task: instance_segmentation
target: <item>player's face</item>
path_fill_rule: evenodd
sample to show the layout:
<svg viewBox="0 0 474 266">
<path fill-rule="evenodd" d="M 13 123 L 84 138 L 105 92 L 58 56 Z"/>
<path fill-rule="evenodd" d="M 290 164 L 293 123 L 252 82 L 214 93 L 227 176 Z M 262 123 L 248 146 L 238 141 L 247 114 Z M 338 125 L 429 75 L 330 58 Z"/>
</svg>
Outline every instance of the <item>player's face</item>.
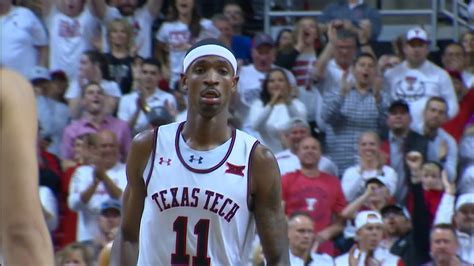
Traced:
<svg viewBox="0 0 474 266">
<path fill-rule="evenodd" d="M 104 98 L 105 96 L 102 88 L 97 85 L 93 84 L 86 87 L 85 88 L 83 99 L 83 103 L 85 107 L 86 110 L 90 113 L 94 114 L 98 113 L 103 110 L 103 106 Z"/>
<path fill-rule="evenodd" d="M 369 224 L 365 225 L 357 231 L 358 239 L 359 237 L 359 242 L 360 244 L 365 246 L 366 247 L 370 250 L 372 250 L 376 249 L 383 238 L 383 231 L 384 229 L 382 224 Z"/>
<path fill-rule="evenodd" d="M 312 221 L 308 217 L 302 216 L 298 216 L 300 217 L 295 217 L 289 226 L 288 231 L 288 235 L 289 239 L 290 249 L 295 249 L 301 251 L 308 251 L 311 247 L 314 236 L 314 229 Z"/>
<path fill-rule="evenodd" d="M 435 261 L 439 262 L 449 262 L 456 254 L 458 246 L 456 239 L 452 232 L 450 230 L 442 229 L 435 229 L 431 234 L 430 246 L 431 248 L 431 254 Z M 447 264 L 441 264 L 443 265 L 449 265 Z"/>
<path fill-rule="evenodd" d="M 445 122 L 446 118 L 446 113 L 447 109 L 446 105 L 442 102 L 438 101 L 431 101 L 427 106 L 424 112 L 424 121 L 426 126 L 430 128 L 438 128 Z"/>
<path fill-rule="evenodd" d="M 188 107 L 191 111 L 187 113 L 199 113 L 200 115 L 208 118 L 213 117 L 222 112 L 227 112 L 228 107 L 231 95 L 235 92 L 238 77 L 234 75 L 234 71 L 229 61 L 219 56 L 203 56 L 192 63 L 181 79 L 183 85 L 188 91 Z"/>
<path fill-rule="evenodd" d="M 317 165 L 320 159 L 321 155 L 321 149 L 319 144 L 314 138 L 310 137 L 304 139 L 299 143 L 298 148 L 297 155 L 300 161 L 303 166 L 312 166 Z"/>
<path fill-rule="evenodd" d="M 406 56 L 406 60 L 411 64 L 417 66 L 421 64 L 425 61 L 427 57 L 429 52 L 428 45 L 427 43 L 421 40 L 415 40 L 417 39 L 407 42 L 404 46 L 404 52 Z"/>
<path fill-rule="evenodd" d="M 391 130 L 403 130 L 408 129 L 409 126 L 411 122 L 411 117 L 409 113 L 402 107 L 395 107 L 393 110 L 388 113 L 387 122 L 388 125 Z"/>
<path fill-rule="evenodd" d="M 463 232 L 469 233 L 474 231 L 474 204 L 470 203 L 468 204 L 463 204 L 457 212 L 454 218 L 458 229 Z"/>
</svg>

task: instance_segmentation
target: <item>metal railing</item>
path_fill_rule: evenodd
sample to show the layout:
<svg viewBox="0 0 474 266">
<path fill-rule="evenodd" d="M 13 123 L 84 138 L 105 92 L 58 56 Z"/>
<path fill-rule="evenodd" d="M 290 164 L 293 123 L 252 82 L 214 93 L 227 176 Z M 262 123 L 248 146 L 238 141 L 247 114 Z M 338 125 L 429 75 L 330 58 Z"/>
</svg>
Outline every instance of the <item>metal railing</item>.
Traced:
<svg viewBox="0 0 474 266">
<path fill-rule="evenodd" d="M 382 17 L 397 16 L 403 16 L 407 17 L 420 16 L 429 18 L 430 23 L 429 32 L 430 30 L 431 48 L 435 48 L 438 35 L 438 16 L 442 15 L 449 18 L 452 22 L 453 32 L 452 39 L 456 41 L 459 35 L 460 25 L 474 30 L 474 27 L 469 25 L 467 20 L 459 16 L 459 10 L 461 9 L 467 13 L 467 5 L 460 0 L 452 0 L 452 10 L 449 10 L 446 6 L 446 0 L 431 0 L 431 9 L 409 9 L 405 10 L 393 9 L 383 9 L 379 11 Z M 321 15 L 322 11 L 270 11 L 270 1 L 266 0 L 264 8 L 264 31 L 270 34 L 271 20 L 272 17 L 295 17 L 312 16 L 317 17 Z"/>
</svg>

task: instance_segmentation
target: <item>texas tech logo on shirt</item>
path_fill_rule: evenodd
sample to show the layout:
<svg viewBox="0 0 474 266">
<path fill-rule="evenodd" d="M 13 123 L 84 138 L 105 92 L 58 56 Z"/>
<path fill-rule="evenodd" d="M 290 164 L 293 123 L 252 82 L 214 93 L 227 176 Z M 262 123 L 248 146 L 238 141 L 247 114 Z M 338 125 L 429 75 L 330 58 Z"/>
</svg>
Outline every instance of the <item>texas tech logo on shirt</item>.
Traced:
<svg viewBox="0 0 474 266">
<path fill-rule="evenodd" d="M 406 76 L 398 81 L 395 86 L 395 90 L 396 98 L 403 99 L 408 102 L 413 102 L 418 100 L 424 97 L 426 93 L 426 84 L 420 77 L 414 76 Z"/>
</svg>

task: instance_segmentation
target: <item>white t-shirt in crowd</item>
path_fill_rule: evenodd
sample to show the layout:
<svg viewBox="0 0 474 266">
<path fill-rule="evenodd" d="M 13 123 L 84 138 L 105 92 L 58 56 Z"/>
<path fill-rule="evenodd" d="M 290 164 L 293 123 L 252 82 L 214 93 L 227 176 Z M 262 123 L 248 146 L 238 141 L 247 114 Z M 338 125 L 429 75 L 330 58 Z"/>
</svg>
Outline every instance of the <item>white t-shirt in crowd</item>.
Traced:
<svg viewBox="0 0 474 266">
<path fill-rule="evenodd" d="M 145 4 L 143 7 L 139 8 L 134 12 L 133 16 L 124 17 L 117 8 L 108 6 L 106 10 L 102 31 L 103 35 L 103 52 L 109 52 L 109 49 L 107 39 L 107 24 L 115 19 L 126 18 L 132 26 L 135 34 L 134 41 L 135 39 L 135 44 L 138 49 L 137 50 L 138 55 L 144 58 L 148 58 L 152 56 L 152 38 L 151 40 L 153 22 L 155 18 L 150 14 L 149 10 Z"/>
<path fill-rule="evenodd" d="M 55 230 L 57 228 L 58 224 L 59 217 L 58 212 L 58 203 L 56 198 L 52 191 L 49 187 L 44 186 L 40 186 L 39 189 L 39 196 L 41 205 L 44 210 L 49 213 L 50 217 L 50 218 L 45 220 L 49 231 L 51 232 Z"/>
<path fill-rule="evenodd" d="M 139 96 L 138 91 L 134 91 L 130 93 L 125 95 L 120 99 L 118 111 L 117 115 L 120 120 L 129 121 L 136 111 L 137 107 L 136 103 Z M 170 93 L 169 93 L 157 88 L 154 93 L 146 99 L 146 104 L 151 108 L 163 106 L 164 107 L 166 102 L 169 102 L 175 109 L 177 105 L 175 97 Z M 134 127 L 132 131 L 135 133 L 139 132 L 148 127 L 148 122 L 145 113 L 141 110 Z"/>
<path fill-rule="evenodd" d="M 117 83 L 114 81 L 105 80 L 103 79 L 100 83 L 100 85 L 103 89 L 105 94 L 109 96 L 120 98 L 122 95 L 121 91 Z M 69 100 L 72 99 L 76 99 L 81 98 L 82 93 L 81 88 L 78 81 L 77 80 L 72 82 L 71 81 L 70 85 L 67 90 L 64 97 Z"/>
<path fill-rule="evenodd" d="M 78 74 L 79 64 L 82 53 L 93 48 L 92 42 L 91 41 L 94 35 L 98 34 L 100 30 L 100 25 L 98 20 L 92 16 L 88 8 L 84 8 L 84 9 L 79 16 L 75 17 L 68 16 L 61 12 L 55 7 L 53 7 L 48 15 L 46 22 L 50 37 L 50 52 L 49 61 L 51 70 L 61 70 L 65 72 L 70 80 L 76 79 Z"/>
<path fill-rule="evenodd" d="M 451 79 L 447 72 L 430 61 L 426 60 L 418 69 L 409 68 L 407 60 L 398 65 L 386 71 L 385 76 L 386 87 L 391 90 L 392 99 L 403 99 L 409 104 L 412 121 L 413 126 L 421 124 L 423 120 L 423 114 L 426 104 L 430 97 L 435 96 L 439 96 L 444 98 L 448 105 L 448 114 L 449 118 L 453 118 L 457 114 L 459 109 L 458 102 Z"/>
<path fill-rule="evenodd" d="M 178 80 L 182 71 L 182 63 L 187 49 L 179 49 L 184 45 L 193 43 L 201 39 L 208 38 L 218 38 L 221 32 L 213 25 L 212 21 L 205 19 L 201 19 L 200 23 L 201 25 L 201 31 L 199 37 L 195 40 L 192 39 L 190 30 L 187 25 L 180 21 L 164 22 L 160 28 L 156 35 L 157 40 L 169 46 L 169 66 L 171 74 L 170 83 L 173 87 Z"/>
<path fill-rule="evenodd" d="M 48 45 L 48 35 L 45 27 L 32 11 L 24 7 L 12 6 L 8 13 L 0 17 L 0 65 L 1 65 L 16 71 L 27 77 L 31 68 L 39 64 L 39 54 L 38 47 Z"/>
<path fill-rule="evenodd" d="M 77 241 L 85 241 L 94 239 L 99 232 L 98 219 L 102 203 L 111 198 L 102 182 L 98 186 L 88 203 L 82 202 L 80 194 L 86 190 L 94 180 L 94 167 L 87 165 L 78 167 L 73 174 L 69 188 L 68 205 L 70 209 L 78 212 Z M 107 176 L 112 180 L 115 185 L 123 191 L 126 187 L 127 181 L 125 169 L 125 164 L 118 163 L 113 167 L 106 171 Z"/>
</svg>

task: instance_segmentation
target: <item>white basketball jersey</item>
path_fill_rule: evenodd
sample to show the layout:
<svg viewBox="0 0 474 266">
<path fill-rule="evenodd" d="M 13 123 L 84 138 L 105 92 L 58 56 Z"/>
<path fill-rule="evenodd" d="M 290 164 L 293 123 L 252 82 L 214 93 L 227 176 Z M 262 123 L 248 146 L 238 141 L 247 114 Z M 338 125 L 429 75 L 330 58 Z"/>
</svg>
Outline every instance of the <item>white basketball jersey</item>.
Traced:
<svg viewBox="0 0 474 266">
<path fill-rule="evenodd" d="M 255 222 L 253 214 L 248 208 L 250 155 L 258 143 L 256 139 L 238 130 L 234 130 L 229 145 L 224 144 L 210 151 L 195 151 L 197 155 L 186 154 L 186 159 L 180 147 L 181 132 L 184 123 L 173 123 L 159 128 L 156 140 L 155 149 L 151 155 L 143 176 L 147 189 L 140 229 L 138 265 L 242 265 L 247 264 L 255 234 Z M 205 169 L 198 167 L 206 158 L 222 152 L 223 156 L 216 163 Z"/>
</svg>

